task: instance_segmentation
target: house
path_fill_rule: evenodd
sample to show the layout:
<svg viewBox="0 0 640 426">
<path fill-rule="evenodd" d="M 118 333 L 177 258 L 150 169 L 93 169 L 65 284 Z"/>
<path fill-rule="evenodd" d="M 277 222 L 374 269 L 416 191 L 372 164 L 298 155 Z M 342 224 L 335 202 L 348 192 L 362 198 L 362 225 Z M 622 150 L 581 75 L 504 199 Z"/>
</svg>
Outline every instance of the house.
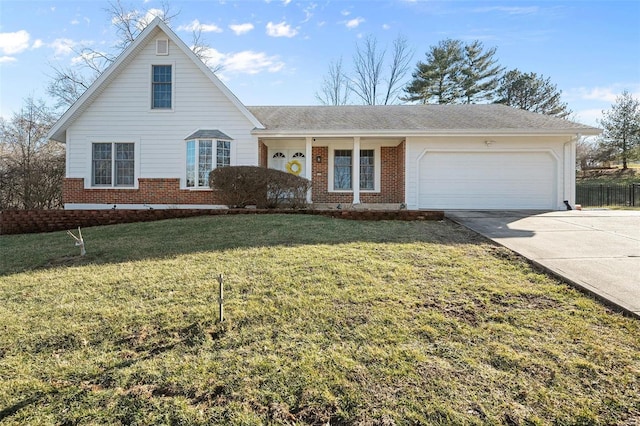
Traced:
<svg viewBox="0 0 640 426">
<path fill-rule="evenodd" d="M 50 139 L 66 143 L 66 176 L 62 190 L 65 209 L 211 208 L 219 205 L 217 191 L 208 187 L 208 172 L 214 168 L 232 165 L 257 165 L 283 170 L 309 178 L 313 185 L 308 197 L 313 204 L 406 204 L 409 209 L 565 209 L 564 200 L 575 201 L 575 143 L 580 137 L 600 133 L 596 128 L 499 105 L 302 106 L 245 106 L 160 19 L 154 20 L 50 130 Z"/>
</svg>

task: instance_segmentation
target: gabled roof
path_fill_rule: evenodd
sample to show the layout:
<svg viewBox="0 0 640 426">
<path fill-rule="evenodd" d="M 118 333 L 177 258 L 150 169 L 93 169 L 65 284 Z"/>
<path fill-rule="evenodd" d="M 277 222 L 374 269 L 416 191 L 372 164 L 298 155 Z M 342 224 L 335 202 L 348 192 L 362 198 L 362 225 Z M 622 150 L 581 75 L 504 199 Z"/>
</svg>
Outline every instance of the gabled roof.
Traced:
<svg viewBox="0 0 640 426">
<path fill-rule="evenodd" d="M 160 18 L 156 17 L 98 78 L 85 92 L 62 116 L 49 132 L 48 137 L 57 141 L 66 142 L 66 130 L 91 104 L 147 44 L 151 40 L 155 38 L 161 32 L 165 33 L 168 38 L 186 55 L 190 58 L 211 81 L 240 111 L 256 128 L 262 128 L 263 126 L 256 117 L 251 114 L 247 109 L 237 98 L 191 50 Z"/>
<path fill-rule="evenodd" d="M 450 134 L 569 134 L 596 135 L 600 133 L 599 129 L 555 117 L 522 110 L 499 104 L 445 105 L 430 105 L 353 106 L 254 106 L 248 108 L 266 128 L 253 130 L 255 135 L 305 135 L 312 136 L 335 135 L 391 135 L 395 136 L 418 135 Z"/>
</svg>

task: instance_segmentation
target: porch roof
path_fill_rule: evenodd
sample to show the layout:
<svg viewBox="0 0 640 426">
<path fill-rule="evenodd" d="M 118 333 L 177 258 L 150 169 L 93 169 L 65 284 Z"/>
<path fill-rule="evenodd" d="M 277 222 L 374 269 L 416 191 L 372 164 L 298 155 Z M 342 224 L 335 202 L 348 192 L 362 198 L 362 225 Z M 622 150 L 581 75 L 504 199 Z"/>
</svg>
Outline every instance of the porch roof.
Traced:
<svg viewBox="0 0 640 426">
<path fill-rule="evenodd" d="M 487 134 L 572 134 L 595 135 L 600 133 L 600 129 L 551 116 L 526 111 L 499 104 L 482 104 L 480 105 L 401 105 L 379 106 L 255 106 L 247 108 L 266 128 L 253 130 L 256 135 L 280 135 L 295 134 L 316 136 L 353 133 L 364 134 L 397 135 L 434 134 L 468 134 L 472 133 Z"/>
</svg>

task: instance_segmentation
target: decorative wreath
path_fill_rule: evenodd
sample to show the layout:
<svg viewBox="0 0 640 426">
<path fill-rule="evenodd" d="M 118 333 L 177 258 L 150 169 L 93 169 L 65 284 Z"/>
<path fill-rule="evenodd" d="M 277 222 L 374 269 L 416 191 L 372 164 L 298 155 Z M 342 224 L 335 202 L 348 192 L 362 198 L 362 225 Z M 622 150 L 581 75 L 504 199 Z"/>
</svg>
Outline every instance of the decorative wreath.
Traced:
<svg viewBox="0 0 640 426">
<path fill-rule="evenodd" d="M 288 172 L 295 175 L 299 175 L 302 171 L 302 167 L 301 163 L 297 160 L 292 160 L 286 164 L 286 168 Z"/>
</svg>

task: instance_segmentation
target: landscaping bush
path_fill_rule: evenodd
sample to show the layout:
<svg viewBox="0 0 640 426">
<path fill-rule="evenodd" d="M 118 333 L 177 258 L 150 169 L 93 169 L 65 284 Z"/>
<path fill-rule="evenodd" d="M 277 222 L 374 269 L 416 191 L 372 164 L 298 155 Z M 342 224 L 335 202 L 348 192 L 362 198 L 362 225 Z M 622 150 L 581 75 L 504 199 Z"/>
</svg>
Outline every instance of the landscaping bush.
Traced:
<svg viewBox="0 0 640 426">
<path fill-rule="evenodd" d="M 224 204 L 230 207 L 245 207 L 253 204 L 258 208 L 280 208 L 284 207 L 295 208 L 306 208 L 306 195 L 311 186 L 311 182 L 304 178 L 288 173 L 277 170 L 253 166 L 234 166 L 217 168 L 210 173 L 209 180 L 210 187 L 220 191 L 220 196 Z"/>
</svg>

